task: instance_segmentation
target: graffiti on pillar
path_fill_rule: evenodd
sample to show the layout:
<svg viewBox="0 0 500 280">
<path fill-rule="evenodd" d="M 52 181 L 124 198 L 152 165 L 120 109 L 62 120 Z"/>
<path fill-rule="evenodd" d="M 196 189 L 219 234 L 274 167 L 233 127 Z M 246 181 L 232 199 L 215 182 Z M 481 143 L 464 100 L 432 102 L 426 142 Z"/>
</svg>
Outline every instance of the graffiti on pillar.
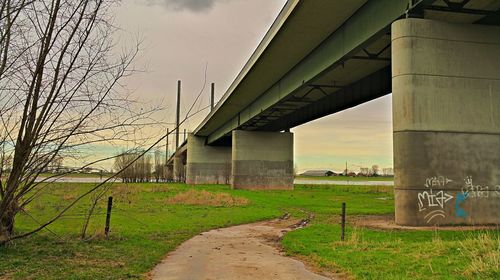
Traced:
<svg viewBox="0 0 500 280">
<path fill-rule="evenodd" d="M 435 176 L 426 179 L 425 184 L 426 190 L 418 193 L 418 204 L 419 212 L 427 211 L 424 217 L 427 223 L 429 223 L 434 219 L 439 217 L 444 218 L 446 217 L 444 209 L 446 203 L 454 197 L 441 189 L 448 184 L 453 181 L 443 176 Z"/>
<path fill-rule="evenodd" d="M 430 189 L 434 188 L 438 188 L 446 186 L 449 183 L 453 181 L 443 176 L 435 176 L 426 179 L 425 186 Z"/>
<path fill-rule="evenodd" d="M 469 215 L 467 213 L 461 206 L 462 203 L 465 202 L 469 195 L 469 193 L 465 192 L 466 193 L 461 192 L 463 193 L 458 192 L 460 193 L 457 193 L 455 205 L 456 215 L 458 217 L 465 218 Z"/>
<path fill-rule="evenodd" d="M 487 186 L 475 184 L 473 182 L 472 176 L 467 176 L 464 180 L 465 183 L 462 189 L 461 193 L 457 193 L 456 201 L 455 205 L 456 215 L 458 217 L 466 218 L 468 214 L 462 207 L 461 209 L 461 204 L 468 199 L 480 199 L 494 197 L 500 197 L 500 186 L 497 185 L 491 188 Z"/>
<path fill-rule="evenodd" d="M 426 189 L 418 193 L 417 199 L 419 212 L 423 212 L 425 221 L 429 224 L 432 221 L 438 218 L 446 218 L 446 213 L 444 210 L 447 204 L 454 196 L 446 192 L 446 186 L 454 181 L 443 176 L 435 176 L 426 179 L 424 185 Z M 478 200 L 495 198 L 500 198 L 500 185 L 493 184 L 485 185 L 474 183 L 472 176 L 467 176 L 463 181 L 461 189 L 455 195 L 455 213 L 456 217 L 465 219 L 472 214 L 468 213 L 463 206 L 468 201 L 472 199 Z"/>
<path fill-rule="evenodd" d="M 471 198 L 488 198 L 490 194 L 489 190 L 489 186 L 475 185 L 473 183 L 472 176 L 467 176 L 465 180 L 465 185 L 462 189 L 462 193 L 465 194 L 469 194 L 467 195 Z"/>
</svg>

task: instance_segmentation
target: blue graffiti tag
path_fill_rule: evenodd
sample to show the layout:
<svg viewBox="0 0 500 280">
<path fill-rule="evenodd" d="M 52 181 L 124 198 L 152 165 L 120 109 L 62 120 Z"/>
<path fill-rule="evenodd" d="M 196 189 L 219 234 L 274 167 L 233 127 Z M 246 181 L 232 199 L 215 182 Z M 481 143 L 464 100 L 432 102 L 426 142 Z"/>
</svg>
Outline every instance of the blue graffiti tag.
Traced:
<svg viewBox="0 0 500 280">
<path fill-rule="evenodd" d="M 460 204 L 464 202 L 468 197 L 469 193 L 468 192 L 462 193 L 463 192 L 458 192 L 456 196 L 456 204 L 455 202 L 456 216 L 459 217 L 466 218 L 468 214 L 467 213 L 464 209 L 460 207 Z"/>
</svg>

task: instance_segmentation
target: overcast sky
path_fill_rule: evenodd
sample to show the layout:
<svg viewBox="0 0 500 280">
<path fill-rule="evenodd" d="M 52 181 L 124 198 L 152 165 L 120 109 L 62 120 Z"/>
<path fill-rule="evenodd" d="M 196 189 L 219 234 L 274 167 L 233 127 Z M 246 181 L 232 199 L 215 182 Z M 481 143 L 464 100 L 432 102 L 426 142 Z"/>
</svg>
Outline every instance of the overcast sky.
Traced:
<svg viewBox="0 0 500 280">
<path fill-rule="evenodd" d="M 132 36 L 139 35 L 144 41 L 144 50 L 136 63 L 139 68 L 148 70 L 127 81 L 127 85 L 145 101 L 165 104 L 167 108 L 162 117 L 166 122 L 173 122 L 176 87 L 176 81 L 180 79 L 183 84 L 182 109 L 185 113 L 204 84 L 204 73 L 207 68 L 207 83 L 216 82 L 216 100 L 222 96 L 250 56 L 278 14 L 285 1 L 281 0 L 124 0 L 117 13 L 117 24 Z M 350 169 L 359 170 L 359 166 L 369 166 L 376 164 L 385 167 L 392 167 L 392 143 L 391 98 L 387 96 L 346 111 L 317 120 L 293 129 L 295 136 L 295 160 L 299 169 L 320 168 L 343 170 L 346 160 Z M 192 131 L 205 116 L 207 112 L 203 112 L 199 117 L 190 120 L 185 128 Z M 194 109 L 202 108 L 209 104 L 209 91 L 207 87 L 203 97 Z"/>
</svg>

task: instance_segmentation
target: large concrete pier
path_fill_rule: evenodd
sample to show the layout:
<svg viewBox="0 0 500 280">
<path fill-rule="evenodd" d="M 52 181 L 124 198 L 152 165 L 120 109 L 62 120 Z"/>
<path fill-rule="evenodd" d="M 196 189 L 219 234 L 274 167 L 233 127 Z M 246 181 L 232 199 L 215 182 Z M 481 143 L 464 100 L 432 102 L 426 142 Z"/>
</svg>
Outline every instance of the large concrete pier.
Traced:
<svg viewBox="0 0 500 280">
<path fill-rule="evenodd" d="M 293 134 L 289 132 L 257 132 L 236 130 L 232 132 L 231 146 L 217 145 L 206 145 L 206 137 L 197 136 L 190 134 L 186 142 L 173 158 L 173 164 L 168 165 L 173 171 L 173 180 L 177 182 L 184 182 L 195 185 L 204 184 L 231 184 L 232 188 L 239 189 L 293 189 L 294 174 L 293 169 Z"/>
<path fill-rule="evenodd" d="M 232 134 L 232 165 L 231 184 L 234 189 L 293 189 L 293 181 L 294 177 L 293 170 L 293 134 L 288 132 L 256 132 L 235 130 Z"/>
<path fill-rule="evenodd" d="M 178 152 L 173 156 L 173 177 L 174 181 L 179 182 L 185 182 L 186 168 L 185 169 L 186 161 L 186 153 Z"/>
<path fill-rule="evenodd" d="M 500 27 L 450 23 L 423 19 L 403 19 L 392 24 L 392 66 L 394 143 L 396 223 L 403 225 L 453 224 L 498 224 L 500 220 Z"/>
<path fill-rule="evenodd" d="M 186 183 L 191 184 L 229 184 L 231 173 L 231 147 L 221 146 L 212 146 L 206 145 L 206 138 L 189 134 L 187 142 L 187 148 L 189 152 L 187 153 L 186 178 Z"/>
</svg>

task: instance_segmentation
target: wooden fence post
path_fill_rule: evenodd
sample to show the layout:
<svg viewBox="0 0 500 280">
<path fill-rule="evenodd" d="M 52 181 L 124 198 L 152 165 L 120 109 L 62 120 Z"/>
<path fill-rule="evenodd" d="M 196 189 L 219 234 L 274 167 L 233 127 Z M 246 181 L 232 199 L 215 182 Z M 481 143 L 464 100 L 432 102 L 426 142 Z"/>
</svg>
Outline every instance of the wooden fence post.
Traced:
<svg viewBox="0 0 500 280">
<path fill-rule="evenodd" d="M 110 237 L 109 236 L 110 224 L 111 212 L 113 200 L 113 197 L 110 196 L 108 199 L 107 210 L 106 218 L 105 233 L 106 238 Z"/>
<path fill-rule="evenodd" d="M 346 204 L 344 201 L 342 204 L 341 225 L 341 241 L 344 241 L 345 236 L 345 232 L 346 210 Z"/>
</svg>

